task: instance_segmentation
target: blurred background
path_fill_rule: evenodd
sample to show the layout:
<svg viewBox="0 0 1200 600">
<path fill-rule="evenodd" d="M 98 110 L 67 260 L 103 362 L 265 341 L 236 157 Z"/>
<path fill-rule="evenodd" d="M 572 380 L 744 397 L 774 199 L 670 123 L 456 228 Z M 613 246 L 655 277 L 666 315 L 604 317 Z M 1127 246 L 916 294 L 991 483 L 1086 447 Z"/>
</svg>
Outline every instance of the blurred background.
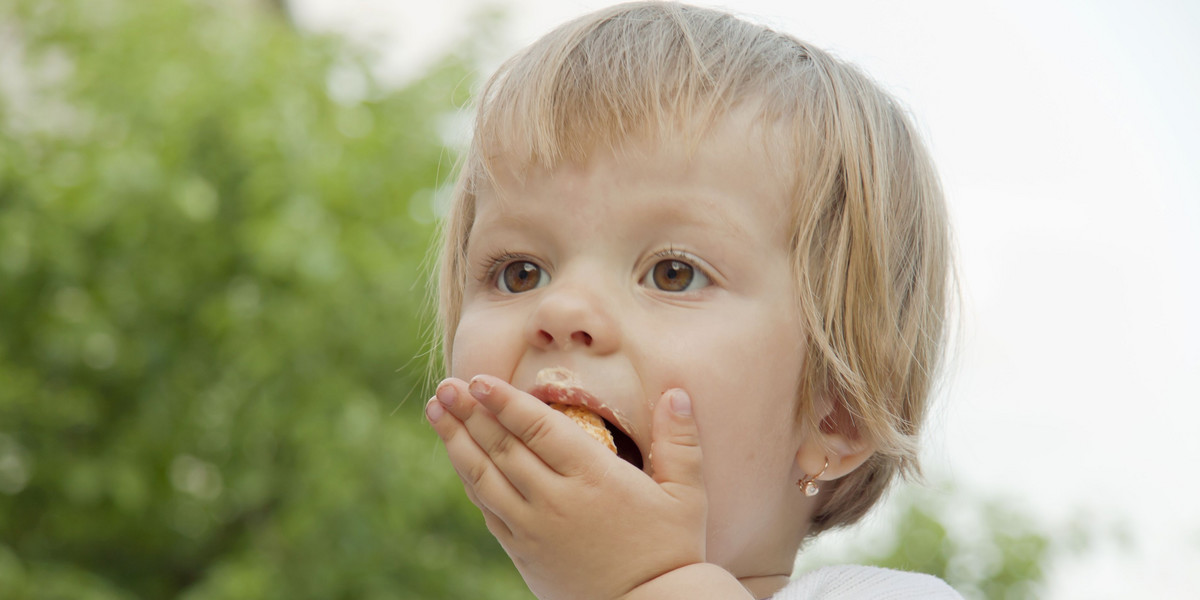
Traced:
<svg viewBox="0 0 1200 600">
<path fill-rule="evenodd" d="M 277 598 L 527 599 L 531 596 L 471 505 L 420 414 L 429 386 L 428 246 L 456 154 L 465 138 L 470 96 L 495 63 L 559 22 L 610 2 L 444 0 L 435 6 L 388 0 L 0 0 L 0 599 Z M 799 556 L 800 570 L 843 561 L 876 564 L 939 574 L 969 598 L 1196 598 L 1200 592 L 1200 486 L 1195 477 L 1200 416 L 1200 120 L 1200 7 L 1185 2 L 826 3 L 761 0 L 730 7 L 856 61 L 910 106 L 942 170 L 958 239 L 964 299 L 958 340 L 930 433 L 925 484 L 902 486 L 864 525 L 821 538 Z"/>
</svg>

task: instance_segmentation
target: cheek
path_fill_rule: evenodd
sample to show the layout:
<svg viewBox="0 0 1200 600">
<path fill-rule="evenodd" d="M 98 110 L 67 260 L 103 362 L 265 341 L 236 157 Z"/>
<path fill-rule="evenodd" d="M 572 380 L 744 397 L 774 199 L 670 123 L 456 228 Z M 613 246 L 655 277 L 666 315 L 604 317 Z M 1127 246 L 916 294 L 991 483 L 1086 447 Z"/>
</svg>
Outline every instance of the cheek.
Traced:
<svg viewBox="0 0 1200 600">
<path fill-rule="evenodd" d="M 797 318 L 780 320 L 779 315 L 789 312 L 785 307 L 772 304 L 751 306 L 743 310 L 730 310 L 731 317 L 709 319 L 706 327 L 693 330 L 691 335 L 683 336 L 673 346 L 677 356 L 688 357 L 690 364 L 685 367 L 693 377 L 706 381 L 715 388 L 769 394 L 777 403 L 783 393 L 793 398 L 799 388 L 799 382 L 804 360 L 804 334 Z M 758 398 L 742 396 L 742 403 L 756 403 Z"/>
<path fill-rule="evenodd" d="M 725 352 L 718 367 L 694 370 L 694 376 L 704 383 L 705 404 L 697 409 L 711 411 L 715 440 L 733 456 L 734 460 L 776 471 L 789 468 L 799 444 L 801 435 L 796 417 L 801 374 L 803 365 L 803 340 L 798 326 L 769 319 L 761 319 L 757 322 L 750 321 L 740 334 L 731 332 L 721 345 Z"/>
<path fill-rule="evenodd" d="M 521 334 L 520 327 L 513 324 L 518 320 L 489 310 L 469 310 L 465 309 L 453 336 L 453 348 L 449 370 L 451 376 L 466 379 L 478 374 L 484 373 L 506 378 L 514 368 L 519 353 Z"/>
</svg>

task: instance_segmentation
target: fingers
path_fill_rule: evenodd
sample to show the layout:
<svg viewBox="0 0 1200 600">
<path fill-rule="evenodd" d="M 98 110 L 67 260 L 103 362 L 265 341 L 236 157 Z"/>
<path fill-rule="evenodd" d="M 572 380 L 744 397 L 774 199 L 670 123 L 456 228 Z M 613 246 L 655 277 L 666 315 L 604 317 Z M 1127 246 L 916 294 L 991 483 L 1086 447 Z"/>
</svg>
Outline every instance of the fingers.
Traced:
<svg viewBox="0 0 1200 600">
<path fill-rule="evenodd" d="M 551 469 L 563 476 L 575 475 L 594 464 L 593 460 L 609 455 L 600 445 L 595 443 L 584 431 L 570 422 L 569 418 L 547 407 L 545 403 L 498 378 L 485 375 L 478 375 L 472 379 L 469 389 L 472 396 L 493 415 L 501 425 Z M 580 460 L 581 451 L 588 460 Z"/>
<path fill-rule="evenodd" d="M 494 533 L 498 533 L 496 526 L 502 524 L 503 519 L 496 516 L 506 514 L 525 502 L 525 498 L 508 479 L 472 437 L 461 419 L 449 410 L 443 401 L 434 398 L 426 405 L 426 418 L 442 440 L 452 465 L 463 483 L 469 498 L 482 510 L 489 527 Z M 501 531 L 507 531 L 506 525 Z"/>
<path fill-rule="evenodd" d="M 482 502 L 472 488 L 466 484 L 466 480 L 460 474 L 460 480 L 463 480 L 465 493 L 472 504 L 479 508 L 484 519 L 487 529 L 503 544 L 512 538 L 512 531 L 507 523 L 486 506 Z"/>
<path fill-rule="evenodd" d="M 463 380 L 453 378 L 445 380 L 438 388 L 438 401 L 462 423 L 473 442 L 525 500 L 534 497 L 533 488 L 538 485 L 546 485 L 547 477 L 555 473 L 538 454 L 539 443 L 527 444 L 530 439 L 537 440 L 549 429 L 554 418 L 561 417 L 534 398 L 493 377 L 480 376 L 473 379 L 469 387 Z M 487 399 L 493 404 L 507 407 L 498 411 L 478 401 L 480 397 Z M 513 399 L 527 401 L 519 409 L 508 407 Z M 514 421 L 525 428 L 520 432 L 511 431 Z M 514 419 L 516 412 L 523 412 L 526 418 Z"/>
<path fill-rule="evenodd" d="M 693 416 L 690 397 L 683 390 L 673 389 L 664 393 L 654 410 L 652 429 L 652 449 L 650 457 L 654 479 L 665 491 L 679 499 L 703 493 L 702 456 L 698 430 Z"/>
<path fill-rule="evenodd" d="M 477 462 L 478 457 L 465 442 L 469 441 L 462 433 L 463 426 L 454 415 L 447 413 L 444 405 L 435 397 L 430 400 L 426 407 L 426 416 L 431 425 L 443 440 L 455 471 L 464 485 L 464 489 L 469 500 L 479 508 L 489 531 L 503 543 L 512 538 L 512 532 L 507 523 L 496 514 L 479 496 L 477 489 L 484 476 L 471 472 L 466 468 L 460 468 L 460 464 L 472 462 L 468 457 L 474 456 Z M 501 490 L 506 489 L 497 482 L 497 487 Z M 476 451 L 481 452 L 476 446 Z"/>
</svg>

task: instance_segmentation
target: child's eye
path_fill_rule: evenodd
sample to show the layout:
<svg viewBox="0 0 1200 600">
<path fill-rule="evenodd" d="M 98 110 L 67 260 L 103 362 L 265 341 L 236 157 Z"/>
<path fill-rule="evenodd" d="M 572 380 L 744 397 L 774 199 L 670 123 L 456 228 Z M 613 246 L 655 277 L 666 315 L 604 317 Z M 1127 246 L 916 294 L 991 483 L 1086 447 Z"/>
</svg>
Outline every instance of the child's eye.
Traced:
<svg viewBox="0 0 1200 600">
<path fill-rule="evenodd" d="M 529 261 L 517 260 L 504 265 L 497 279 L 497 285 L 501 291 L 508 293 L 523 293 L 546 285 L 549 281 L 549 275 L 544 272 L 541 267 Z"/>
<path fill-rule="evenodd" d="M 644 278 L 643 284 L 666 292 L 678 292 L 691 291 L 705 287 L 710 284 L 709 278 L 700 270 L 681 260 L 675 259 L 668 259 L 657 262 Z"/>
</svg>

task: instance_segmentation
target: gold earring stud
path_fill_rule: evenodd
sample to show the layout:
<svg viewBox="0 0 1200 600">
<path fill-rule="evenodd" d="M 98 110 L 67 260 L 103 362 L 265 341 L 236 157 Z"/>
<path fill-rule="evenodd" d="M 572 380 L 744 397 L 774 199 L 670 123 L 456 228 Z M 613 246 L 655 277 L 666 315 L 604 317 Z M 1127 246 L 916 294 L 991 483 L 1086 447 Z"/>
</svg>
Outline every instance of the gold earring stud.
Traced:
<svg viewBox="0 0 1200 600">
<path fill-rule="evenodd" d="M 807 476 L 797 481 L 797 485 L 801 487 L 804 493 L 807 497 L 811 497 L 817 495 L 820 490 L 817 480 L 825 471 L 828 467 L 829 463 L 828 458 L 826 458 L 824 466 L 820 472 L 811 477 Z"/>
</svg>

